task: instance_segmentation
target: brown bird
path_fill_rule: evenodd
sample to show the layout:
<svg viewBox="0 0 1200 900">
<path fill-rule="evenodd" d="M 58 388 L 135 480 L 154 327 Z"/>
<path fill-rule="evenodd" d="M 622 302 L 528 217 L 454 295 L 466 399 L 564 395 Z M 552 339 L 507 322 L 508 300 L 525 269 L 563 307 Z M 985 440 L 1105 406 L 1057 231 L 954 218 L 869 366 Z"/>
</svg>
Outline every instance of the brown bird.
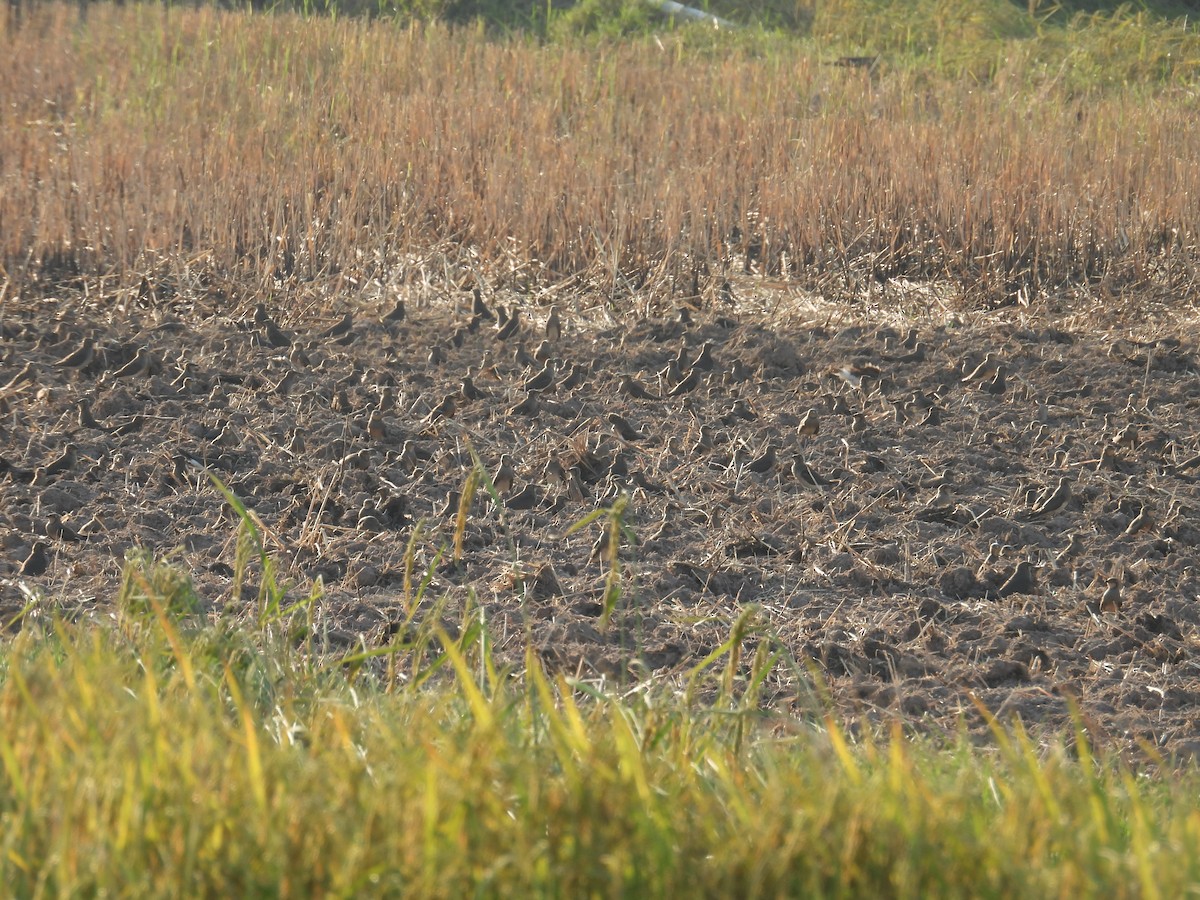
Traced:
<svg viewBox="0 0 1200 900">
<path fill-rule="evenodd" d="M 258 302 L 254 310 L 253 319 L 255 324 L 261 326 L 270 320 L 270 316 L 264 303 Z"/>
<path fill-rule="evenodd" d="M 512 416 L 517 416 L 532 417 L 537 415 L 540 408 L 537 392 L 529 392 L 523 399 L 512 406 L 507 411 L 507 415 Z"/>
<path fill-rule="evenodd" d="M 476 386 L 470 373 L 463 376 L 460 386 L 460 393 L 465 400 L 469 401 L 483 398 L 488 395 Z"/>
<path fill-rule="evenodd" d="M 20 566 L 19 574 L 30 577 L 40 576 L 46 572 L 49 564 L 45 543 L 41 541 L 35 541 L 29 553 Z"/>
<path fill-rule="evenodd" d="M 86 539 L 73 529 L 64 523 L 59 515 L 55 514 L 47 518 L 44 531 L 47 537 L 64 542 L 78 542 Z"/>
<path fill-rule="evenodd" d="M 426 416 L 423 421 L 426 424 L 433 424 L 445 418 L 453 418 L 456 412 L 456 404 L 453 394 L 447 394 Z"/>
<path fill-rule="evenodd" d="M 1005 393 L 1006 389 L 1006 370 L 1004 365 L 1000 364 L 996 368 L 994 376 L 989 380 L 985 382 L 981 385 L 981 389 L 987 393 L 998 395 Z"/>
<path fill-rule="evenodd" d="M 987 352 L 983 360 L 972 370 L 961 378 L 961 382 L 965 384 L 990 375 L 992 374 L 996 366 L 996 361 L 992 352 Z"/>
<path fill-rule="evenodd" d="M 641 432 L 628 421 L 615 412 L 607 414 L 606 419 L 614 428 L 622 438 L 628 441 L 636 441 L 644 439 L 647 436 Z"/>
<path fill-rule="evenodd" d="M 555 360 L 552 359 L 547 361 L 540 371 L 525 381 L 522 387 L 526 392 L 539 392 L 544 391 L 551 387 L 554 383 L 556 371 L 555 368 Z"/>
<path fill-rule="evenodd" d="M 343 337 L 349 333 L 353 326 L 353 311 L 347 311 L 343 318 L 318 335 L 319 339 L 325 340 Z"/>
<path fill-rule="evenodd" d="M 495 337 L 499 340 L 504 341 L 509 340 L 517 331 L 519 327 L 519 309 L 514 306 L 510 318 L 502 325 L 498 325 Z"/>
<path fill-rule="evenodd" d="M 80 427 L 92 429 L 102 429 L 102 427 L 94 417 L 91 408 L 90 400 L 86 398 L 80 398 L 77 402 L 78 416 L 78 420 Z"/>
<path fill-rule="evenodd" d="M 560 387 L 565 391 L 573 390 L 583 384 L 586 380 L 588 372 L 587 368 L 577 363 L 574 363 L 571 370 L 561 383 Z"/>
<path fill-rule="evenodd" d="M 489 320 L 495 320 L 496 316 L 487 306 L 483 299 L 480 289 L 477 287 L 472 289 L 473 298 L 472 315 Z"/>
<path fill-rule="evenodd" d="M 1099 603 L 1099 611 L 1116 613 L 1120 611 L 1122 602 L 1121 589 L 1121 579 L 1115 576 L 1111 576 L 1106 579 L 1106 588 L 1101 596 Z"/>
<path fill-rule="evenodd" d="M 539 503 L 540 495 L 535 485 L 531 482 L 525 485 L 521 490 L 506 499 L 506 506 L 511 509 L 518 510 L 529 510 L 534 508 Z"/>
<path fill-rule="evenodd" d="M 1070 485 L 1066 477 L 1061 477 L 1057 485 L 1049 495 L 1037 501 L 1030 513 L 1030 517 L 1041 517 L 1061 510 L 1071 500 L 1071 490 Z"/>
<path fill-rule="evenodd" d="M 534 351 L 533 358 L 539 362 L 544 363 L 555 355 L 550 340 L 543 340 Z"/>
<path fill-rule="evenodd" d="M 311 360 L 303 348 L 298 345 L 294 345 L 288 355 L 288 358 L 292 365 L 299 369 L 305 369 L 311 367 Z"/>
<path fill-rule="evenodd" d="M 713 341 L 706 341 L 703 345 L 695 360 L 692 363 L 692 369 L 698 368 L 707 371 L 712 370 L 716 364 L 712 354 L 713 348 Z"/>
<path fill-rule="evenodd" d="M 426 361 L 432 366 L 439 366 L 445 363 L 446 359 L 446 354 L 443 348 L 436 344 L 431 347 Z"/>
<path fill-rule="evenodd" d="M 750 461 L 746 464 L 746 469 L 757 474 L 764 474 L 770 471 L 775 467 L 776 461 L 776 452 L 773 445 L 768 444 L 763 453 L 758 457 Z"/>
<path fill-rule="evenodd" d="M 37 468 L 34 473 L 32 484 L 37 485 L 45 485 L 48 479 L 63 473 L 74 466 L 77 458 L 75 444 L 67 444 L 60 455 L 53 460 Z"/>
<path fill-rule="evenodd" d="M 706 423 L 700 425 L 698 436 L 691 449 L 692 455 L 700 455 L 714 449 L 714 440 L 713 427 Z"/>
<path fill-rule="evenodd" d="M 292 337 L 278 327 L 273 321 L 268 318 L 262 325 L 267 345 L 273 348 L 277 348 L 290 347 L 292 343 Z"/>
<path fill-rule="evenodd" d="M 650 393 L 648 389 L 633 376 L 630 374 L 623 374 L 620 378 L 619 388 L 620 392 L 631 398 L 638 399 L 655 400 L 660 398 Z"/>
<path fill-rule="evenodd" d="M 545 335 L 547 340 L 556 343 L 562 338 L 562 325 L 558 306 L 555 305 L 551 307 L 545 325 Z"/>
<path fill-rule="evenodd" d="M 509 494 L 512 490 L 517 476 L 509 454 L 503 454 L 498 468 L 492 479 L 493 484 L 499 494 Z"/>
<path fill-rule="evenodd" d="M 792 475 L 798 480 L 817 487 L 823 486 L 826 482 L 824 478 L 817 474 L 809 465 L 802 454 L 796 453 L 793 458 L 790 469 Z"/>
<path fill-rule="evenodd" d="M 568 473 L 556 451 L 552 451 L 545 466 L 544 473 L 545 480 L 550 483 L 565 485 L 569 479 Z"/>
<path fill-rule="evenodd" d="M 83 339 L 81 345 L 73 351 L 57 361 L 56 366 L 66 368 L 82 369 L 88 367 L 93 362 L 95 355 L 95 344 L 92 338 L 88 337 Z"/>
<path fill-rule="evenodd" d="M 403 299 L 397 299 L 396 303 L 392 310 L 383 317 L 383 322 L 394 323 L 398 323 L 403 321 L 406 316 L 406 308 Z"/>
<path fill-rule="evenodd" d="M 1153 523 L 1153 516 L 1148 507 L 1144 503 L 1139 511 L 1129 524 L 1124 531 L 1125 536 L 1132 536 L 1140 533 L 1152 527 Z"/>
<path fill-rule="evenodd" d="M 134 356 L 128 362 L 113 373 L 113 378 L 121 378 L 141 376 L 146 374 L 150 371 L 152 360 L 149 350 L 143 346 L 138 348 Z"/>
<path fill-rule="evenodd" d="M 797 427 L 798 435 L 802 437 L 809 436 L 814 436 L 818 434 L 820 430 L 820 421 L 818 413 L 815 409 L 809 409 L 801 419 Z"/>
<path fill-rule="evenodd" d="M 386 427 L 382 417 L 377 409 L 372 409 L 369 415 L 365 426 L 368 436 L 373 440 L 382 440 L 386 438 Z"/>
<path fill-rule="evenodd" d="M 1035 579 L 1035 570 L 1033 564 L 1027 560 L 1021 560 L 1014 571 L 998 590 L 998 597 L 1004 598 L 1014 594 L 1034 594 L 1038 591 Z"/>
<path fill-rule="evenodd" d="M 668 392 L 668 396 L 673 398 L 678 397 L 693 390 L 699 385 L 701 377 L 701 370 L 693 367 L 686 376 L 671 388 Z"/>
</svg>

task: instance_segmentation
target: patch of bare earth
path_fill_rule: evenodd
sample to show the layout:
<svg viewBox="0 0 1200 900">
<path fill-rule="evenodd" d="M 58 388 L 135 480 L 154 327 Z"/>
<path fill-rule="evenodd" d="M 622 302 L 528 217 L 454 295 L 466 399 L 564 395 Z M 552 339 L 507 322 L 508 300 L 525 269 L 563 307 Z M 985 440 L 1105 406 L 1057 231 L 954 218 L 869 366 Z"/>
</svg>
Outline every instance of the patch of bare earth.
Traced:
<svg viewBox="0 0 1200 900">
<path fill-rule="evenodd" d="M 405 551 L 417 522 L 416 579 L 451 542 L 459 492 L 478 453 L 494 478 L 508 455 L 500 509 L 481 489 L 470 508 L 462 563 L 436 566 L 426 597 L 448 597 L 450 619 L 474 593 L 503 658 L 518 658 L 528 637 L 550 667 L 595 678 L 677 677 L 721 644 L 746 604 L 760 607 L 750 642 L 771 641 L 799 664 L 777 668 L 766 702 L 806 710 L 811 666 L 853 726 L 899 720 L 926 731 L 984 728 L 971 695 L 1003 719 L 1018 715 L 1030 728 L 1064 728 L 1075 701 L 1094 739 L 1111 748 L 1189 752 L 1200 722 L 1200 669 L 1195 661 L 1200 610 L 1200 382 L 1196 347 L 1186 326 L 1105 325 L 1088 310 L 951 314 L 931 296 L 908 298 L 916 314 L 892 321 L 873 308 L 818 303 L 763 289 L 742 304 L 619 320 L 583 310 L 584 297 L 560 302 L 564 332 L 540 349 L 549 307 L 515 295 L 485 296 L 490 314 L 517 307 L 520 321 L 503 340 L 492 318 L 472 319 L 470 293 L 408 298 L 406 317 L 386 319 L 394 304 L 344 306 L 316 319 L 289 309 L 195 297 L 9 301 L 3 312 L 0 348 L 0 594 L 6 619 L 40 596 L 24 624 L 57 610 L 102 614 L 109 608 L 125 552 L 136 545 L 176 553 L 215 614 L 232 606 L 235 523 L 202 467 L 221 477 L 261 519 L 270 551 L 302 587 L 319 575 L 326 585 L 316 621 L 331 648 L 386 645 L 404 618 Z M 608 556 L 599 522 L 567 536 L 569 526 L 624 494 L 636 542 L 619 546 L 623 593 L 611 625 L 600 622 Z"/>
</svg>

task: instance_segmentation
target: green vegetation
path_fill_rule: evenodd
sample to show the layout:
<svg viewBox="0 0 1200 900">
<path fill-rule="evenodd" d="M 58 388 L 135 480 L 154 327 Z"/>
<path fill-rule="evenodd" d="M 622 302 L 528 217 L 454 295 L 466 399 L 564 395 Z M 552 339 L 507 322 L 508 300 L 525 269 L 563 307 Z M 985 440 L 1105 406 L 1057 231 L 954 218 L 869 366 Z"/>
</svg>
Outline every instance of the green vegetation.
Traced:
<svg viewBox="0 0 1200 900">
<path fill-rule="evenodd" d="M 1090 896 L 1183 896 L 1200 884 L 1195 774 L 1144 779 L 1112 760 L 1091 760 L 1084 744 L 1037 747 L 1023 736 L 998 734 L 998 750 L 974 750 L 964 739 L 939 750 L 901 737 L 855 743 L 816 715 L 804 721 L 773 716 L 761 709 L 755 687 L 771 662 L 760 654 L 739 665 L 736 638 L 687 684 L 615 694 L 547 672 L 533 654 L 517 668 L 498 669 L 477 614 L 444 625 L 430 609 L 382 657 L 332 656 L 310 630 L 311 605 L 277 606 L 277 616 L 203 617 L 185 575 L 141 554 L 127 565 L 115 622 L 70 623 L 27 616 L 23 631 L 0 652 L 0 823 L 3 827 L 0 878 L 12 895 L 231 896 L 393 895 L 416 896 Z"/>
</svg>

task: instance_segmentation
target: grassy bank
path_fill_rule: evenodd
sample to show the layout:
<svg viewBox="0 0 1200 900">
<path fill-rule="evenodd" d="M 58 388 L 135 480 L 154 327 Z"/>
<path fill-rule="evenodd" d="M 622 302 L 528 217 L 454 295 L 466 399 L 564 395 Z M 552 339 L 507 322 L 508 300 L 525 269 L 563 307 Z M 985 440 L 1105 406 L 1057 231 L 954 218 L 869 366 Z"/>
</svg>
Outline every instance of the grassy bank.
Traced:
<svg viewBox="0 0 1200 900">
<path fill-rule="evenodd" d="M 5 17 L 0 74 L 0 211 L 0 261 L 14 286 L 97 275 L 125 285 L 149 276 L 160 295 L 204 284 L 275 288 L 339 275 L 339 286 L 477 276 L 518 285 L 582 276 L 616 294 L 705 290 L 729 271 L 781 276 L 852 294 L 889 278 L 952 279 L 970 293 L 1005 298 L 1071 283 L 1184 290 L 1194 282 L 1200 197 L 1200 134 L 1193 90 L 1200 40 L 1192 28 L 1130 13 L 1042 21 L 1005 2 L 939 17 L 936 3 L 901 17 L 896 4 L 824 3 L 816 9 L 810 33 L 834 35 L 833 15 L 879 30 L 835 39 L 744 30 L 729 35 L 683 28 L 621 43 L 572 39 L 547 43 L 436 24 L 97 4 L 81 19 L 76 5 L 38 5 L 21 20 Z M 872 69 L 830 65 L 846 52 L 882 53 Z"/>
<path fill-rule="evenodd" d="M 432 617 L 391 649 L 390 665 L 374 670 L 316 654 L 304 611 L 243 622 L 202 616 L 183 576 L 143 558 L 129 566 L 113 622 L 74 624 L 33 619 L 0 651 L 2 880 L 16 896 L 83 894 L 273 896 L 348 895 L 465 896 L 1181 896 L 1198 887 L 1200 826 L 1193 773 L 1146 780 L 1114 763 L 1009 737 L 993 752 L 960 745 L 935 750 L 902 739 L 854 745 L 821 723 L 764 719 L 753 701 L 753 681 L 717 660 L 696 693 L 655 688 L 626 694 L 547 675 L 533 655 L 521 670 L 494 671 L 484 630 L 465 620 L 450 639 Z"/>
</svg>

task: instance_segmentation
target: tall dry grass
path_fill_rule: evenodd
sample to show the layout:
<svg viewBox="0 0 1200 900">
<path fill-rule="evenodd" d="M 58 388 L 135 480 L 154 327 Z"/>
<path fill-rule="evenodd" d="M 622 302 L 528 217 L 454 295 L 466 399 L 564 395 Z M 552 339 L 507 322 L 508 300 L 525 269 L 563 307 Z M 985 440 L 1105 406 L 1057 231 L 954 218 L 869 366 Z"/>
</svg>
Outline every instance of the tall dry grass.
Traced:
<svg viewBox="0 0 1200 900">
<path fill-rule="evenodd" d="M 83 21 L 76 6 L 48 5 L 0 28 L 0 263 L 17 287 L 74 274 L 138 277 L 145 271 L 205 270 L 260 284 L 340 273 L 364 277 L 402 278 L 404 260 L 435 247 L 461 256 L 493 277 L 552 278 L 581 272 L 628 287 L 734 269 L 853 284 L 870 277 L 954 278 L 989 294 L 1084 279 L 1184 287 L 1193 284 L 1200 219 L 1200 127 L 1194 94 L 1178 88 L 1080 92 L 1014 62 L 983 84 L 897 67 L 870 75 L 782 49 L 757 55 L 732 46 L 698 55 L 679 40 L 616 46 L 492 41 L 476 31 L 146 6 L 94 6 Z"/>
</svg>

